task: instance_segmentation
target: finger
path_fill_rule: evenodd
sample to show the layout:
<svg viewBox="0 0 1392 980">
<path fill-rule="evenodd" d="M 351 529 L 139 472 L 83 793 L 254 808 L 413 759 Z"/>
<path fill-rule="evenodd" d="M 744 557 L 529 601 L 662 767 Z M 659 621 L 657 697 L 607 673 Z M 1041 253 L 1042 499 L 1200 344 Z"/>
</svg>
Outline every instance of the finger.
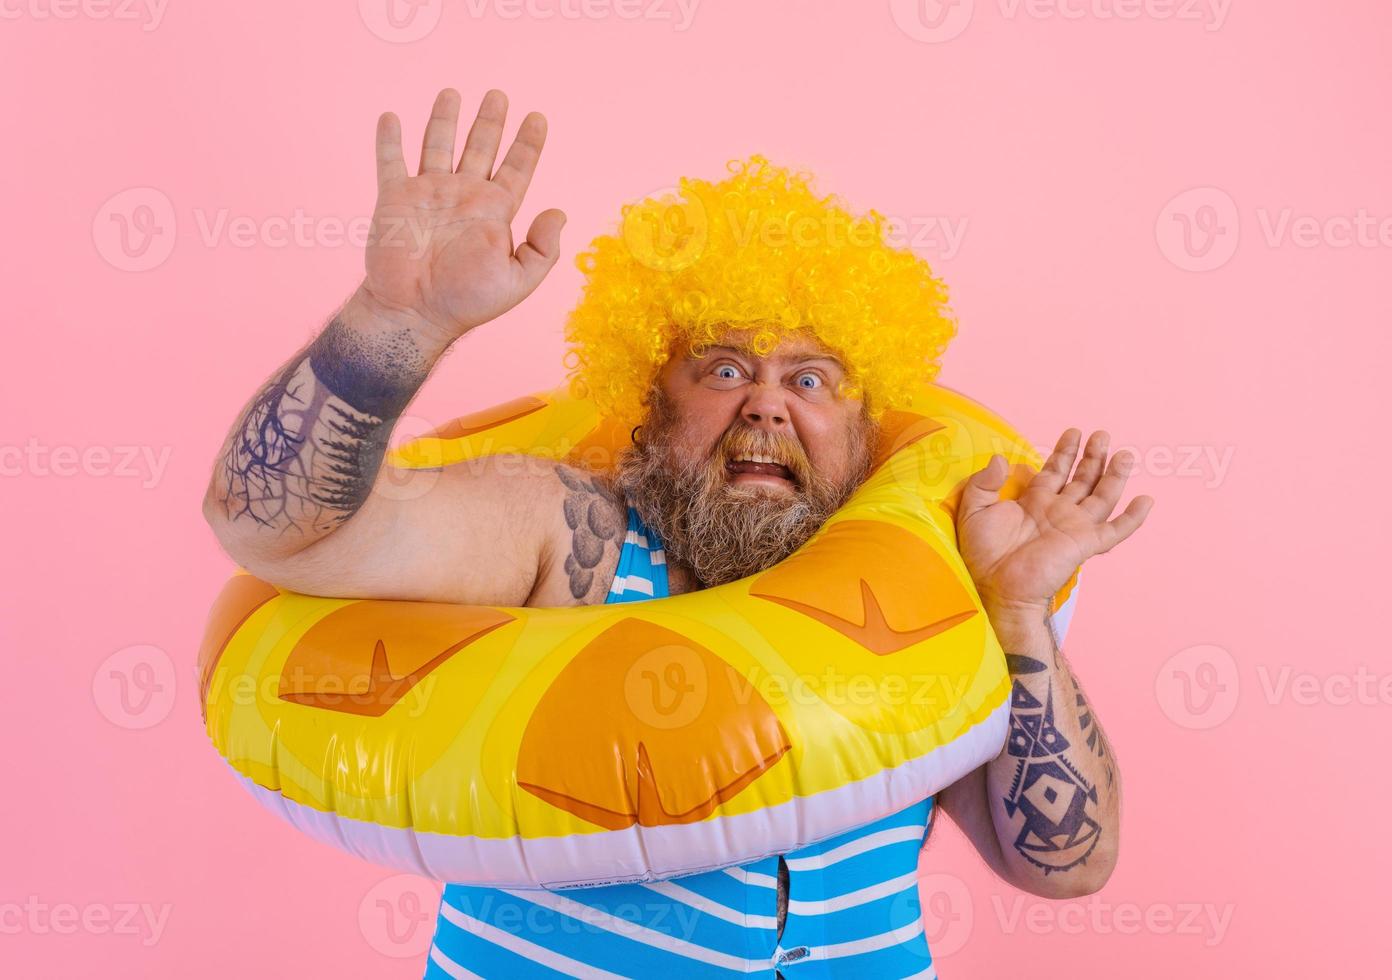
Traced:
<svg viewBox="0 0 1392 980">
<path fill-rule="evenodd" d="M 1154 499 L 1147 495 L 1135 497 L 1120 515 L 1100 527 L 1099 534 L 1101 547 L 1099 553 L 1105 553 L 1128 537 L 1141 526 L 1154 503 Z"/>
<path fill-rule="evenodd" d="M 1109 516 L 1123 493 L 1126 483 L 1134 468 L 1135 458 L 1131 452 L 1125 450 L 1114 455 L 1108 465 L 1104 474 L 1090 495 L 1080 501 L 1081 508 L 1096 520 L 1103 521 Z"/>
<path fill-rule="evenodd" d="M 493 177 L 493 182 L 504 187 L 513 197 L 515 208 L 520 207 L 534 172 L 546 138 L 547 126 L 545 117 L 540 112 L 531 112 L 523 119 L 516 136 L 502 163 Z"/>
<path fill-rule="evenodd" d="M 465 142 L 456 172 L 486 180 L 490 178 L 501 140 L 508 107 L 507 97 L 501 90 L 491 89 L 485 94 Z"/>
<path fill-rule="evenodd" d="M 978 510 L 998 502 L 1009 471 L 1005 458 L 999 454 L 993 454 L 986 466 L 972 475 L 964 486 L 957 516 L 957 522 L 959 526 Z"/>
<path fill-rule="evenodd" d="M 1081 430 L 1070 426 L 1060 437 L 1050 455 L 1039 472 L 1030 483 L 1030 488 L 1039 487 L 1056 493 L 1064 486 L 1072 469 L 1081 437 Z"/>
<path fill-rule="evenodd" d="M 394 113 L 386 112 L 379 117 L 376 129 L 376 157 L 378 186 L 379 190 L 392 181 L 405 178 L 407 174 L 402 148 L 400 121 Z"/>
<path fill-rule="evenodd" d="M 457 90 L 448 87 L 438 94 L 434 103 L 430 119 L 426 127 L 422 146 L 419 173 L 450 173 L 453 164 L 455 136 L 460 105 L 460 96 Z"/>
<path fill-rule="evenodd" d="M 1060 495 L 1075 502 L 1081 501 L 1092 493 L 1104 470 L 1109 442 L 1109 434 L 1104 430 L 1097 430 L 1090 436 L 1084 449 L 1083 458 L 1073 475 L 1073 479 L 1065 485 Z"/>
<path fill-rule="evenodd" d="M 540 213 L 531 224 L 526 239 L 516 250 L 515 259 L 521 267 L 523 296 L 528 295 L 537 287 L 545 276 L 556 263 L 560 254 L 560 234 L 566 220 L 565 214 L 558 209 L 549 209 Z"/>
</svg>

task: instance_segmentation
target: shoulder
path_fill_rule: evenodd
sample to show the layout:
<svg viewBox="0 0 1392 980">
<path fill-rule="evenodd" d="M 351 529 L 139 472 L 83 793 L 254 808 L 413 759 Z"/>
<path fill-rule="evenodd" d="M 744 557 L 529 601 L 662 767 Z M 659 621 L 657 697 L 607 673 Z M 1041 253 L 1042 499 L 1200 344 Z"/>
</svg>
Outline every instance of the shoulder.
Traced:
<svg viewBox="0 0 1392 980">
<path fill-rule="evenodd" d="M 540 517 L 546 527 L 541 566 L 536 588 L 525 604 L 536 607 L 598 604 L 604 602 L 616 573 L 628 523 L 628 509 L 625 502 L 604 476 L 563 463 L 546 462 L 549 469 Z"/>
</svg>

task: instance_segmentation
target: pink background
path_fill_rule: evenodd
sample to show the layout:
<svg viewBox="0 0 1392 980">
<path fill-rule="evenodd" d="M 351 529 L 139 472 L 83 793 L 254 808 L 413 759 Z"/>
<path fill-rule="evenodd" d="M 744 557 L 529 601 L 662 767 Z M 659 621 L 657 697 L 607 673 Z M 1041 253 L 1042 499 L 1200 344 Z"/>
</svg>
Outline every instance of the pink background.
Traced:
<svg viewBox="0 0 1392 980">
<path fill-rule="evenodd" d="M 436 371 L 403 434 L 558 380 L 562 318 L 578 292 L 573 253 L 616 218 L 619 204 L 754 151 L 817 171 L 824 189 L 901 218 L 951 286 L 962 326 L 942 379 L 993 406 L 1043 446 L 1065 426 L 1104 427 L 1143 455 L 1132 489 L 1158 499 L 1146 528 L 1114 553 L 1092 562 L 1067 650 L 1116 747 L 1125 780 L 1123 849 L 1109 886 L 1087 899 L 1049 904 L 997 882 L 949 823 L 935 831 L 923 860 L 926 923 L 942 977 L 1170 977 L 1375 975 L 1385 971 L 1387 737 L 1392 685 L 1385 626 L 1373 619 L 1386 577 L 1386 388 L 1392 231 L 1388 8 L 1378 0 L 1338 3 L 1091 0 L 751 4 L 705 0 L 683 24 L 673 4 L 583 7 L 536 0 L 531 14 L 480 0 L 427 0 L 401 34 L 385 27 L 384 2 L 195 4 L 107 7 L 96 0 L 15 0 L 3 7 L 4 255 L 3 509 L 4 801 L 0 822 L 0 972 L 12 976 L 420 976 L 435 886 L 382 872 L 301 838 L 252 803 L 205 741 L 191 671 L 206 607 L 231 568 L 200 517 L 199 502 L 219 440 L 253 387 L 316 330 L 361 274 L 361 250 L 338 243 L 333 222 L 368 215 L 373 199 L 371 135 L 379 111 L 396 109 L 414 146 L 436 89 L 456 85 L 471 109 L 490 85 L 550 117 L 550 141 L 521 220 L 550 205 L 568 211 L 563 263 L 527 304 L 468 338 Z M 312 230 L 282 245 L 277 224 L 302 214 Z M 217 223 L 253 222 L 249 244 Z"/>
</svg>

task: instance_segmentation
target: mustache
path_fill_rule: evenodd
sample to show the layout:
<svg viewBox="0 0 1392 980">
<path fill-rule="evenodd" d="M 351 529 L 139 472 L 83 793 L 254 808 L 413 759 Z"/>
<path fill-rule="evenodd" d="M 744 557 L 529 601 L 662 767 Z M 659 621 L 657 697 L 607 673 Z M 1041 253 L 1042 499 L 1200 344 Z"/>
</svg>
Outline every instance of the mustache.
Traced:
<svg viewBox="0 0 1392 980">
<path fill-rule="evenodd" d="M 868 429 L 856 428 L 850 439 L 851 473 L 837 481 L 812 467 L 802 443 L 791 433 L 755 428 L 736 418 L 712 446 L 691 444 L 666 400 L 657 394 L 640 429 L 645 435 L 619 454 L 613 481 L 665 547 L 671 560 L 684 562 L 704 588 L 730 582 L 769 568 L 795 551 L 813 535 L 845 501 L 868 473 L 870 460 Z M 730 457 L 753 454 L 781 460 L 794 477 L 793 493 L 744 492 L 729 479 L 726 464 Z"/>
<path fill-rule="evenodd" d="M 805 452 L 799 443 L 785 436 L 741 425 L 727 430 L 714 451 L 712 463 L 723 470 L 727 462 L 733 459 L 755 455 L 766 456 L 779 461 L 789 469 L 799 486 L 806 486 L 811 474 L 811 464 Z"/>
</svg>

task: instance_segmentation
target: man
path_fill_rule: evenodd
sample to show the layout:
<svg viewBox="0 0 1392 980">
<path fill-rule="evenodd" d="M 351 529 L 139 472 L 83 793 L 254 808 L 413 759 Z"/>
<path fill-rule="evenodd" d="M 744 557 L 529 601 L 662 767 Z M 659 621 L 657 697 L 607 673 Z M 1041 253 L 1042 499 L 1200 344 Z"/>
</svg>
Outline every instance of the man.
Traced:
<svg viewBox="0 0 1392 980">
<path fill-rule="evenodd" d="M 543 210 L 515 250 L 510 233 L 546 137 L 544 117 L 530 113 L 495 171 L 507 103 L 500 91 L 486 94 L 457 164 L 453 153 L 460 95 L 447 89 L 436 99 L 416 177 L 406 173 L 396 116 L 382 115 L 377 129 L 378 198 L 363 284 L 321 333 L 255 395 L 234 426 L 213 473 L 203 511 L 224 547 L 245 569 L 284 588 L 320 595 L 499 605 L 564 606 L 647 598 L 732 582 L 780 562 L 809 539 L 867 476 L 880 412 L 930 373 L 952 330 L 941 286 L 914 255 L 885 245 L 875 220 L 854 218 L 794 176 L 756 158 L 724 183 L 684 182 L 685 201 L 634 208 L 621 236 L 599 238 L 584 258 L 587 292 L 568 324 L 580 383 L 612 413 L 636 412 L 635 444 L 607 474 L 514 454 L 410 476 L 418 485 L 377 493 L 390 430 L 443 352 L 462 335 L 513 307 L 534 290 L 559 257 L 562 212 Z M 430 969 L 439 976 L 594 975 L 758 975 L 932 976 L 913 880 L 932 800 L 851 835 L 755 865 L 655 884 L 527 894 L 447 886 Z M 1140 527 L 1152 501 L 1139 496 L 1111 521 L 1131 464 L 1124 453 L 1107 462 L 1107 433 L 1094 433 L 1074 473 L 1081 432 L 1069 428 L 1019 500 L 1000 500 L 1007 467 L 997 456 L 965 486 L 957 514 L 959 544 L 1014 677 L 1011 737 L 1002 755 L 939 794 L 941 803 L 1004 881 L 1043 897 L 1079 896 L 1100 889 L 1116 862 L 1120 787 L 1109 744 L 1058 647 L 1050 601 L 1087 557 L 1106 551 Z"/>
</svg>

